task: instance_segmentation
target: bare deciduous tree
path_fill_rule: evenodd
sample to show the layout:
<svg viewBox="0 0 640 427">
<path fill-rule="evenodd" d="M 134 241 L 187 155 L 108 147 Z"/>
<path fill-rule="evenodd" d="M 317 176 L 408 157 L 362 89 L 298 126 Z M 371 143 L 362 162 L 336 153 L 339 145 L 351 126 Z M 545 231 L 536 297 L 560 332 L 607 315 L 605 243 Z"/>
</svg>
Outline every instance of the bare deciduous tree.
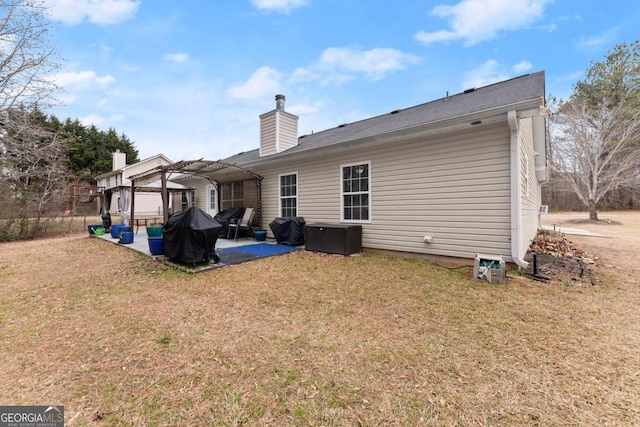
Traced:
<svg viewBox="0 0 640 427">
<path fill-rule="evenodd" d="M 48 32 L 51 24 L 46 15 L 46 7 L 42 2 L 34 0 L 0 0 L 0 111 L 5 111 L 19 105 L 29 110 L 38 105 L 42 106 L 58 88 L 49 76 L 58 68 L 58 64 L 54 61 L 54 51 L 48 42 Z"/>
<path fill-rule="evenodd" d="M 8 120 L 0 126 L 3 173 L 0 176 L 1 188 L 9 190 L 16 207 L 21 212 L 12 212 L 22 217 L 34 218 L 36 226 L 45 213 L 59 210 L 68 200 L 71 176 L 68 164 L 68 143 L 60 136 L 59 132 L 48 129 L 33 119 L 33 114 L 17 110 L 9 110 Z"/>
<path fill-rule="evenodd" d="M 42 121 L 37 120 L 35 114 L 40 106 L 48 106 L 57 87 L 50 76 L 59 68 L 54 59 L 55 53 L 48 40 L 51 23 L 46 16 L 47 8 L 42 0 L 0 0 L 0 198 L 3 203 L 5 215 L 8 211 L 12 221 L 20 224 L 18 238 L 36 237 L 42 216 L 50 211 L 55 210 L 69 189 L 67 145 L 57 133 L 47 128 Z"/>
<path fill-rule="evenodd" d="M 551 122 L 551 135 L 553 147 L 552 164 L 555 173 L 560 175 L 579 199 L 589 210 L 589 218 L 594 221 L 598 221 L 597 204 L 608 192 L 627 186 L 637 185 L 640 171 L 640 152 L 634 144 L 640 134 L 640 111 L 626 104 L 603 101 L 598 106 L 588 105 L 584 102 L 572 100 L 563 104 Z"/>
</svg>

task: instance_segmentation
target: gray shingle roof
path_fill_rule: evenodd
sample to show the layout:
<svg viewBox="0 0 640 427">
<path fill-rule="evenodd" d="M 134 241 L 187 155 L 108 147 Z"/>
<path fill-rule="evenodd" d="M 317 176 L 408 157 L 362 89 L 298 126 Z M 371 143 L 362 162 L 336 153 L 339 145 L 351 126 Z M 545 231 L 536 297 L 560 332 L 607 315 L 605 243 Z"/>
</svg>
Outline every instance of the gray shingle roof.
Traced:
<svg viewBox="0 0 640 427">
<path fill-rule="evenodd" d="M 268 158 L 280 157 L 299 152 L 342 143 L 420 125 L 458 117 L 522 102 L 545 98 L 545 78 L 544 71 L 540 71 L 450 96 L 426 103 L 330 129 L 300 137 L 297 146 Z M 226 162 L 241 164 L 255 161 L 259 159 L 259 149 L 240 153 L 223 160 Z"/>
</svg>

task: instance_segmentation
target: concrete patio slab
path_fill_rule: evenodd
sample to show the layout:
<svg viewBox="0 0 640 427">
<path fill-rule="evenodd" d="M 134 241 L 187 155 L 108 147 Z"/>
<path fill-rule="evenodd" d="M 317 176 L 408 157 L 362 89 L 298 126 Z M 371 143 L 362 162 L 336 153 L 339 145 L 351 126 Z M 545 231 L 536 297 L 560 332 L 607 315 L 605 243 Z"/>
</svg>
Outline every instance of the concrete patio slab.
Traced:
<svg viewBox="0 0 640 427">
<path fill-rule="evenodd" d="M 118 238 L 112 238 L 111 233 L 106 233 L 102 236 L 92 236 L 103 240 L 141 253 L 155 259 L 157 256 L 152 255 L 149 249 L 148 238 L 146 231 L 141 230 L 136 234 L 134 234 L 134 239 L 132 243 L 126 244 L 120 244 Z M 227 248 L 244 246 L 254 244 L 257 242 L 254 238 L 239 238 L 237 242 L 233 239 L 219 238 L 216 243 L 216 251 Z M 277 244 L 274 240 L 268 240 L 261 243 Z"/>
</svg>

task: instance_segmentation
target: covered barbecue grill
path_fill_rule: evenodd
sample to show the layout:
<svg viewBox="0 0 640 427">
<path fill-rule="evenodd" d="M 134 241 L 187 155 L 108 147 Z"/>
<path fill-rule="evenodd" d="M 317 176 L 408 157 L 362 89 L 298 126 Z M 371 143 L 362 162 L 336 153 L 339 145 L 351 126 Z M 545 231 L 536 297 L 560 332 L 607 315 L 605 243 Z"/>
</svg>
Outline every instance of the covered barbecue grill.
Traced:
<svg viewBox="0 0 640 427">
<path fill-rule="evenodd" d="M 164 254 L 170 259 L 175 262 L 189 264 L 195 264 L 213 261 L 217 263 L 220 257 L 214 252 L 217 239 L 222 226 L 208 214 L 196 207 L 192 207 L 184 211 L 179 212 L 171 216 L 165 225 L 163 235 Z"/>
</svg>

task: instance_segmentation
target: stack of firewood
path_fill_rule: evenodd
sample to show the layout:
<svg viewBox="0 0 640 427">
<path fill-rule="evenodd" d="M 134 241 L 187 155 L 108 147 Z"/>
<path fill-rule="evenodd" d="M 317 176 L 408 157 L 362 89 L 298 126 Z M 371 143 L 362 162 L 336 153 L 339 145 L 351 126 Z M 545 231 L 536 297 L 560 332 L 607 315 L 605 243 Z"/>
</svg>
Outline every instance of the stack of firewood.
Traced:
<svg viewBox="0 0 640 427">
<path fill-rule="evenodd" d="M 564 234 L 553 231 L 538 234 L 532 243 L 531 250 L 540 253 L 544 253 L 556 257 L 561 257 L 563 256 L 578 259 L 589 263 L 593 263 L 593 261 L 589 255 L 584 251 L 578 248 L 573 247 Z"/>
</svg>

